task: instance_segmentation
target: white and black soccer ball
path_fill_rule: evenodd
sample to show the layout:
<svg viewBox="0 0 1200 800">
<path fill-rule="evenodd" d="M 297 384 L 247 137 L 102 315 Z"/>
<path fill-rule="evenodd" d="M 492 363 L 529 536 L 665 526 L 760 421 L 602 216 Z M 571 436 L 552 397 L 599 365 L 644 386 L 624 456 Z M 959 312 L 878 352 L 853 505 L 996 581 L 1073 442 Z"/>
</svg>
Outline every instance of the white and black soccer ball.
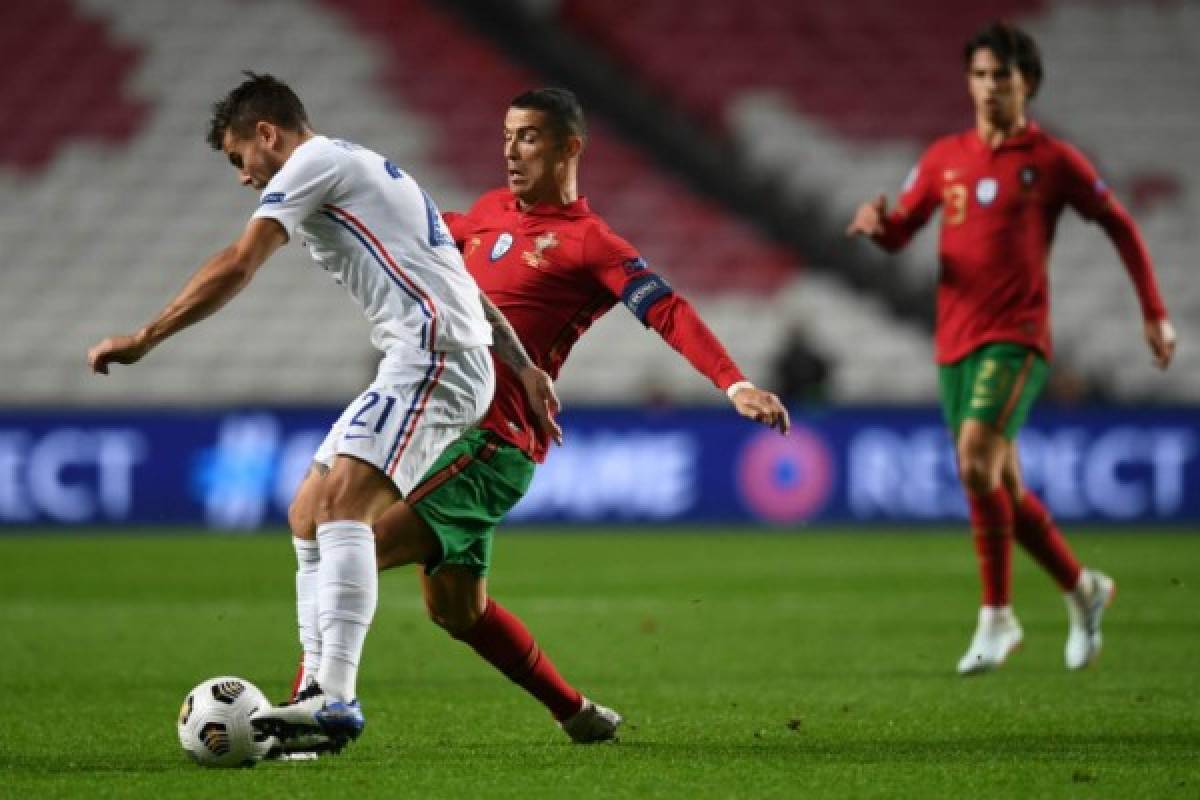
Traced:
<svg viewBox="0 0 1200 800">
<path fill-rule="evenodd" d="M 272 744 L 270 737 L 255 732 L 250 721 L 251 714 L 270 705 L 264 694 L 248 680 L 232 676 L 221 676 L 204 681 L 191 690 L 185 698 L 179 713 L 177 730 L 182 747 L 199 765 L 210 767 L 232 767 L 253 766 L 264 757 Z"/>
</svg>

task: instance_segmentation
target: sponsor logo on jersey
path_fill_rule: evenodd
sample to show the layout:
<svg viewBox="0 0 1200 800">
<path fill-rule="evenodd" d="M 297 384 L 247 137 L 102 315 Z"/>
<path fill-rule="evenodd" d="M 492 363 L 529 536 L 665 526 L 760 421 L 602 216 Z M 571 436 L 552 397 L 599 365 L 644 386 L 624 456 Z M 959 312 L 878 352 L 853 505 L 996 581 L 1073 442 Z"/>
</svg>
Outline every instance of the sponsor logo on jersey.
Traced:
<svg viewBox="0 0 1200 800">
<path fill-rule="evenodd" d="M 556 232 L 550 231 L 535 238 L 534 241 L 535 250 L 522 252 L 522 257 L 527 265 L 534 268 L 540 269 L 546 266 L 547 262 L 544 256 L 544 252 L 552 248 L 557 247 L 558 243 Z"/>
<path fill-rule="evenodd" d="M 493 245 L 489 257 L 492 262 L 497 261 L 509 251 L 514 241 L 514 237 L 509 232 L 502 232 Z"/>
<path fill-rule="evenodd" d="M 286 196 L 285 192 L 276 191 L 268 193 L 263 196 L 260 205 L 277 204 L 284 202 Z"/>
<path fill-rule="evenodd" d="M 469 260 L 481 244 L 481 238 L 477 236 L 473 236 L 468 241 L 464 249 L 464 259 Z"/>
<path fill-rule="evenodd" d="M 1031 188 L 1038 178 L 1038 172 L 1036 167 L 1032 165 L 1027 165 L 1021 169 L 1019 176 L 1021 184 L 1027 188 Z"/>
<path fill-rule="evenodd" d="M 635 257 L 625 261 L 622 266 L 623 270 L 628 276 L 644 270 L 648 268 L 647 262 L 642 257 Z"/>
<path fill-rule="evenodd" d="M 996 199 L 998 192 L 998 183 L 995 178 L 986 177 L 979 180 L 975 188 L 975 194 L 977 201 L 980 205 L 985 207 L 991 205 Z"/>
</svg>

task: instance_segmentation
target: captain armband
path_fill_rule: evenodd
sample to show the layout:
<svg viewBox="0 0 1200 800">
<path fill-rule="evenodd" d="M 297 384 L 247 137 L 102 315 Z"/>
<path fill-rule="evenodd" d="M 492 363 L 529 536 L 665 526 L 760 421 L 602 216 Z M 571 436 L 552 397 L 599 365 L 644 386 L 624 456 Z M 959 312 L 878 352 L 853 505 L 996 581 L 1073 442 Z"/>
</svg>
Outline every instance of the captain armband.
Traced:
<svg viewBox="0 0 1200 800">
<path fill-rule="evenodd" d="M 653 305 L 663 298 L 672 294 L 673 290 L 664 278 L 654 273 L 646 271 L 627 283 L 622 292 L 622 302 L 643 324 L 647 326 L 647 316 Z"/>
</svg>

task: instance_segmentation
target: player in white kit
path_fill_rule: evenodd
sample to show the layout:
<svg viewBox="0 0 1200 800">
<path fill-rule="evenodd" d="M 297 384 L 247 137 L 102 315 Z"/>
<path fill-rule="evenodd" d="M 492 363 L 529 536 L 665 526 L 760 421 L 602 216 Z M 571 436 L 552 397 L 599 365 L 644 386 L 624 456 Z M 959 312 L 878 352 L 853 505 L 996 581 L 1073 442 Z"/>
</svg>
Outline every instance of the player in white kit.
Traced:
<svg viewBox="0 0 1200 800">
<path fill-rule="evenodd" d="M 260 204 L 238 240 L 209 259 L 155 319 L 134 334 L 106 338 L 87 353 L 92 370 L 106 374 L 110 364 L 133 364 L 174 333 L 210 315 L 236 295 L 279 247 L 298 235 L 316 262 L 348 290 L 373 325 L 371 341 L 384 354 L 375 380 L 341 415 L 320 447 L 291 512 L 298 560 L 309 583 L 301 593 L 298 571 L 298 618 L 316 620 L 323 647 L 314 680 L 300 702 L 261 711 L 255 726 L 284 738 L 306 733 L 323 733 L 337 748 L 359 735 L 365 723 L 356 695 L 356 677 L 365 637 L 376 607 L 377 577 L 373 521 L 414 486 L 441 451 L 487 411 L 494 391 L 494 371 L 488 348 L 494 342 L 499 357 L 519 368 L 528 395 L 543 424 L 556 429 L 550 415 L 558 408 L 549 377 L 532 365 L 511 328 L 471 279 L 433 201 L 408 175 L 377 152 L 313 133 L 301 101 L 286 85 L 270 76 L 247 73 L 248 79 L 215 104 L 207 141 L 228 156 L 243 185 L 262 191 Z"/>
</svg>

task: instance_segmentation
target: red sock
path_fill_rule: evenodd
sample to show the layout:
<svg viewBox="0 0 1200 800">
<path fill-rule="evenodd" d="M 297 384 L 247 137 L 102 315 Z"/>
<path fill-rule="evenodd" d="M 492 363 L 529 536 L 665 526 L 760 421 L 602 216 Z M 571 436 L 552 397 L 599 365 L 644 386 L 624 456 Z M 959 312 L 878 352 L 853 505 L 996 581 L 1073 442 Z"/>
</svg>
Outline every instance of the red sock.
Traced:
<svg viewBox="0 0 1200 800">
<path fill-rule="evenodd" d="M 304 656 L 301 652 L 300 660 L 292 684 L 289 699 L 294 699 L 301 689 L 305 677 L 304 662 Z"/>
<path fill-rule="evenodd" d="M 968 492 L 967 497 L 982 585 L 982 601 L 984 606 L 1006 606 L 1010 604 L 1011 548 L 1013 525 L 1013 513 L 1012 504 L 1006 491 L 1001 487 L 983 495 L 978 495 Z"/>
<path fill-rule="evenodd" d="M 490 598 L 487 609 L 473 627 L 459 638 L 470 646 L 483 658 L 545 705 L 558 721 L 564 721 L 578 712 L 582 705 L 582 696 L 562 678 L 549 658 L 543 653 L 522 621 Z"/>
<path fill-rule="evenodd" d="M 1063 591 L 1069 591 L 1075 588 L 1081 571 L 1081 566 L 1055 524 L 1049 513 L 1034 493 L 1026 490 L 1020 503 L 1015 510 L 1015 537 L 1025 550 L 1048 572 Z"/>
</svg>

